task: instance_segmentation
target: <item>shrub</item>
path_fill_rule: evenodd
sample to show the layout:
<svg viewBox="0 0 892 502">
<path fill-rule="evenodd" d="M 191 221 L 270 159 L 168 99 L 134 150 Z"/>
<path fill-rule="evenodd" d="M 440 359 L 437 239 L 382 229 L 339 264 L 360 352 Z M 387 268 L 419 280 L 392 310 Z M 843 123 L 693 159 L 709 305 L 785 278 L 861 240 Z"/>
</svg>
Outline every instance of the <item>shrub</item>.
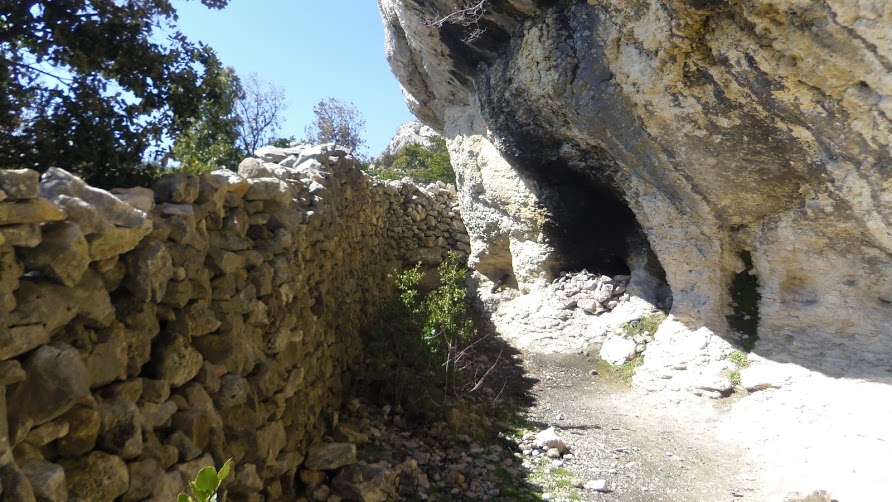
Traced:
<svg viewBox="0 0 892 502">
<path fill-rule="evenodd" d="M 455 184 L 455 175 L 446 146 L 446 139 L 439 137 L 430 137 L 431 147 L 426 147 L 413 142 L 402 149 L 395 155 L 385 155 L 378 159 L 376 167 L 370 173 L 385 180 L 396 180 L 408 177 L 417 183 L 434 183 L 438 181 Z"/>
<path fill-rule="evenodd" d="M 386 401 L 402 405 L 410 415 L 420 416 L 441 405 L 446 397 L 458 387 L 456 365 L 462 356 L 462 350 L 475 333 L 470 307 L 466 299 L 465 268 L 461 265 L 457 254 L 451 252 L 438 269 L 441 285 L 424 296 L 418 289 L 422 275 L 420 265 L 404 271 L 394 277 L 395 293 L 382 306 L 378 322 L 371 328 L 366 341 L 367 358 L 370 363 L 366 369 L 371 391 Z"/>
</svg>

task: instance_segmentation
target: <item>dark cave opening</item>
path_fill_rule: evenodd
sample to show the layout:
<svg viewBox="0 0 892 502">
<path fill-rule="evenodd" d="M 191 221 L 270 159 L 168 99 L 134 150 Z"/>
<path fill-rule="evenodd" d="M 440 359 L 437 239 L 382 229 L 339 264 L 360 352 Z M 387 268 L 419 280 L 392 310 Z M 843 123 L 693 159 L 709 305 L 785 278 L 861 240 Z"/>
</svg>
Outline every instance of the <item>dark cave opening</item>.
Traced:
<svg viewBox="0 0 892 502">
<path fill-rule="evenodd" d="M 545 226 L 545 233 L 558 252 L 558 262 L 563 270 L 586 270 L 611 275 L 630 274 L 630 267 L 628 261 L 630 246 L 641 234 L 635 215 L 624 201 L 608 186 L 597 183 L 586 174 L 564 166 L 544 166 L 540 173 L 548 194 L 546 205 L 552 217 Z"/>
<path fill-rule="evenodd" d="M 646 298 L 665 311 L 671 308 L 672 294 L 666 278 L 666 273 L 652 249 L 634 213 L 622 196 L 619 188 L 587 169 L 574 168 L 562 160 L 542 164 L 533 172 L 544 194 L 543 201 L 550 216 L 543 229 L 555 250 L 555 272 L 584 270 L 609 276 L 632 275 L 635 293 Z"/>
</svg>

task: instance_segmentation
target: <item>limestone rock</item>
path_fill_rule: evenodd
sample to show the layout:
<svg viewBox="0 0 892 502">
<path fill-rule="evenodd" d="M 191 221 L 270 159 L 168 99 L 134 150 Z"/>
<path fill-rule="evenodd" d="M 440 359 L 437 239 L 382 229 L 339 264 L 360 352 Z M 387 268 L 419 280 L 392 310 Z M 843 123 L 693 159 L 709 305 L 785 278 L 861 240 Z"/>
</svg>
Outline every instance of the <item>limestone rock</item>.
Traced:
<svg viewBox="0 0 892 502">
<path fill-rule="evenodd" d="M 67 435 L 60 439 L 57 444 L 59 454 L 66 457 L 76 457 L 86 453 L 94 448 L 101 426 L 101 418 L 99 412 L 92 408 L 77 405 L 61 417 L 68 425 L 69 429 Z"/>
<path fill-rule="evenodd" d="M 172 339 L 158 343 L 153 350 L 151 365 L 157 378 L 167 381 L 173 387 L 180 387 L 196 376 L 202 365 L 203 361 L 201 354 L 189 345 L 184 337 L 178 335 Z"/>
<path fill-rule="evenodd" d="M 37 224 L 20 224 L 18 225 L 8 225 L 0 226 L 0 234 L 7 245 L 21 247 L 32 248 L 40 244 L 42 238 L 41 227 Z"/>
<path fill-rule="evenodd" d="M 20 169 L 18 170 L 0 170 L 0 191 L 4 192 L 7 200 L 12 201 L 38 198 L 39 193 L 39 173 L 33 170 L 27 169 Z"/>
<path fill-rule="evenodd" d="M 38 460 L 28 460 L 22 466 L 22 472 L 28 480 L 33 488 L 35 497 L 38 502 L 64 502 L 68 500 L 67 487 L 65 477 L 65 473 L 62 467 L 56 464 Z"/>
<path fill-rule="evenodd" d="M 112 189 L 111 193 L 121 201 L 133 207 L 146 213 L 149 213 L 155 207 L 154 193 L 151 189 L 139 187 L 125 189 L 121 188 Z"/>
<path fill-rule="evenodd" d="M 89 186 L 80 178 L 59 168 L 51 168 L 42 175 L 40 187 L 41 196 L 53 201 L 63 196 L 82 200 L 101 217 L 100 221 L 115 226 L 127 228 L 140 228 L 146 226 L 147 217 L 146 213 L 127 204 L 105 190 Z M 99 226 L 105 226 L 101 222 Z"/>
<path fill-rule="evenodd" d="M 41 223 L 63 220 L 67 218 L 67 214 L 63 211 L 58 209 L 45 199 L 39 198 L 25 201 L 15 202 L 0 202 L 0 225 L 26 224 Z"/>
<path fill-rule="evenodd" d="M 94 451 L 80 458 L 63 461 L 69 494 L 69 500 L 73 502 L 83 502 L 105 500 L 114 500 L 128 491 L 130 479 L 127 465 L 119 457 L 98 451 Z"/>
<path fill-rule="evenodd" d="M 388 500 L 394 500 L 396 496 L 396 473 L 383 467 L 363 464 L 355 464 L 342 469 L 334 479 L 332 485 L 334 492 L 348 500 L 354 500 L 364 502 L 384 502 Z"/>
<path fill-rule="evenodd" d="M 306 469 L 314 470 L 330 470 L 356 463 L 356 445 L 348 443 L 321 443 L 310 448 L 308 456 L 305 462 Z"/>
<path fill-rule="evenodd" d="M 178 173 L 166 174 L 152 186 L 155 193 L 156 200 L 163 203 L 167 202 L 179 204 L 181 203 L 190 204 L 197 199 L 199 192 L 199 177 Z"/>
<path fill-rule="evenodd" d="M 124 283 L 134 296 L 137 301 L 143 302 L 152 301 L 159 301 L 163 299 L 167 283 L 171 278 L 173 273 L 172 260 L 169 252 L 163 244 L 154 241 L 145 243 L 126 256 L 126 261 L 128 269 L 128 275 Z"/>
<path fill-rule="evenodd" d="M 397 129 L 383 154 L 388 155 L 395 155 L 402 149 L 411 144 L 417 144 L 426 147 L 431 146 L 431 138 L 438 138 L 442 136 L 428 126 L 418 121 L 412 121 L 401 125 Z"/>
<path fill-rule="evenodd" d="M 75 286 L 83 276 L 89 266 L 90 258 L 88 244 L 77 224 L 66 221 L 49 224 L 43 227 L 43 240 L 39 245 L 25 255 L 24 264 L 29 268 L 39 270 L 49 277 L 69 287 Z"/>
<path fill-rule="evenodd" d="M 28 378 L 8 389 L 10 401 L 17 404 L 9 410 L 10 432 L 13 444 L 20 442 L 34 426 L 45 423 L 64 414 L 76 403 L 89 395 L 87 370 L 78 352 L 71 347 L 63 344 L 41 346 L 23 364 Z"/>
<path fill-rule="evenodd" d="M 99 405 L 99 409 L 101 424 L 98 440 L 98 446 L 103 450 L 117 455 L 125 459 L 137 457 L 142 451 L 143 447 L 142 432 L 139 419 L 140 415 L 137 407 L 133 402 L 118 398 L 102 400 Z"/>
<path fill-rule="evenodd" d="M 603 343 L 599 353 L 600 358 L 610 364 L 617 366 L 624 364 L 631 358 L 635 356 L 636 352 L 636 343 L 632 340 L 619 336 L 611 336 Z"/>
</svg>

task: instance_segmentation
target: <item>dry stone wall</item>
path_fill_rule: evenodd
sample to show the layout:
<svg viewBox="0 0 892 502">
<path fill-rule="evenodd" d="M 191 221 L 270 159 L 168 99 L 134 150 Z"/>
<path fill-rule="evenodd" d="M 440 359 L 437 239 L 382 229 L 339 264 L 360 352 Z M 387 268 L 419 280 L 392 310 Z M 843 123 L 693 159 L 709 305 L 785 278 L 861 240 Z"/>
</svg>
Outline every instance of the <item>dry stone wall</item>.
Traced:
<svg viewBox="0 0 892 502">
<path fill-rule="evenodd" d="M 232 499 L 293 499 L 294 475 L 310 443 L 334 422 L 351 370 L 361 354 L 360 328 L 374 317 L 377 304 L 388 292 L 387 272 L 417 261 L 436 265 L 449 249 L 467 250 L 469 240 L 457 212 L 454 188 L 375 181 L 361 172 L 356 159 L 333 145 L 262 150 L 239 166 L 239 172 L 220 170 L 195 176 L 172 174 L 160 180 L 152 189 L 99 190 L 61 169 L 50 169 L 40 177 L 33 171 L 0 171 L 0 481 L 4 500 L 172 500 L 201 467 L 233 459 L 236 467 L 228 490 Z"/>
</svg>

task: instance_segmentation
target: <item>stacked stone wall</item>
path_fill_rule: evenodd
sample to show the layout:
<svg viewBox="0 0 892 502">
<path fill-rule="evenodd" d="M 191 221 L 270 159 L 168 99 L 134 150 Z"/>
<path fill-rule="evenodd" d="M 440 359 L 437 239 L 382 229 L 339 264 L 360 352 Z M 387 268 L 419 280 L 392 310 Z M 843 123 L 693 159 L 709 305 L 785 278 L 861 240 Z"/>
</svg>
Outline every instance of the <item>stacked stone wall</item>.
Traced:
<svg viewBox="0 0 892 502">
<path fill-rule="evenodd" d="M 335 420 L 350 374 L 362 356 L 361 327 L 374 319 L 377 306 L 389 292 L 388 273 L 415 261 L 436 265 L 450 248 L 466 253 L 469 240 L 458 214 L 454 188 L 372 180 L 360 171 L 357 160 L 332 145 L 258 151 L 261 158 L 244 160 L 237 173 L 225 169 L 194 176 L 173 173 L 149 189 L 99 190 L 58 168 L 40 175 L 32 171 L 0 171 L 0 481 L 4 500 L 173 500 L 200 468 L 233 458 L 236 468 L 227 489 L 233 500 L 294 499 L 294 475 L 308 448 Z"/>
</svg>

